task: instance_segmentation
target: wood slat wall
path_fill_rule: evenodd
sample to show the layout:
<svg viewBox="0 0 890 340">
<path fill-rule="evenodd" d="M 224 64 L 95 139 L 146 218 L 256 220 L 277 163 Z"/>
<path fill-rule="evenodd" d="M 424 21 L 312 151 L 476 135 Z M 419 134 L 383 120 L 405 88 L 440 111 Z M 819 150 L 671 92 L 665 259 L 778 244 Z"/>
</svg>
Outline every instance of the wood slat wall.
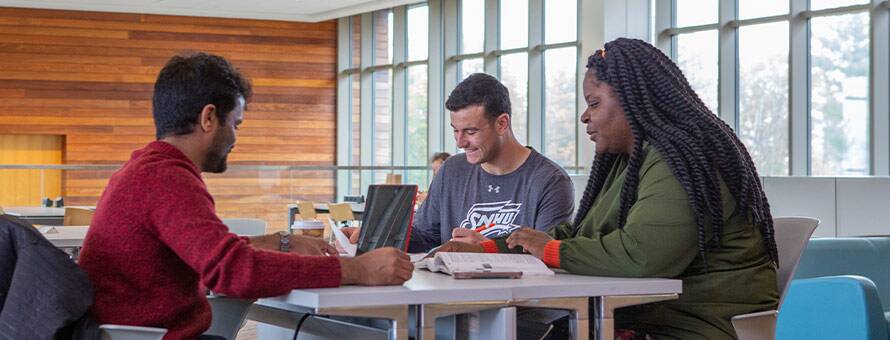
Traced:
<svg viewBox="0 0 890 340">
<path fill-rule="evenodd" d="M 60 170 L 43 170 L 5 169 L 0 171 L 0 207 L 38 205 L 45 196 L 53 200 L 61 194 L 62 175 Z M 62 149 L 63 137 L 56 135 L 16 135 L 0 134 L 0 164 L 41 164 L 56 165 L 62 163 L 63 155 Z"/>
<path fill-rule="evenodd" d="M 239 132 L 237 147 L 229 157 L 229 165 L 334 165 L 336 149 L 336 22 L 309 23 L 10 8 L 0 8 L 0 134 L 48 134 L 65 136 L 65 164 L 119 164 L 127 160 L 131 152 L 154 139 L 151 102 L 153 84 L 159 70 L 172 55 L 191 50 L 205 51 L 225 57 L 252 79 L 255 93 Z M 211 193 L 215 195 L 219 214 L 224 217 L 258 217 L 267 220 L 273 229 L 284 228 L 286 215 L 285 205 L 298 198 L 324 202 L 332 199 L 335 191 L 333 174 L 329 172 L 301 172 L 289 173 L 246 171 L 234 171 L 206 177 Z M 95 205 L 111 171 L 66 171 L 62 190 L 68 204 Z"/>
</svg>

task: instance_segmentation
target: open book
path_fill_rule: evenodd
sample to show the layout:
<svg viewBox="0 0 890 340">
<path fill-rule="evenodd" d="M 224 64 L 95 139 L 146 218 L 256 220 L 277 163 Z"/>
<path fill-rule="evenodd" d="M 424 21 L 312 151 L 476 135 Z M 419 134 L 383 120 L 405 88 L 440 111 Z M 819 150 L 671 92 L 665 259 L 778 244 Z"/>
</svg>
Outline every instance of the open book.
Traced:
<svg viewBox="0 0 890 340">
<path fill-rule="evenodd" d="M 540 259 L 528 254 L 502 254 L 437 252 L 434 256 L 423 259 L 414 264 L 416 268 L 425 268 L 434 272 L 441 272 L 452 275 L 456 278 L 517 278 L 521 276 L 550 275 L 555 274 Z"/>
</svg>

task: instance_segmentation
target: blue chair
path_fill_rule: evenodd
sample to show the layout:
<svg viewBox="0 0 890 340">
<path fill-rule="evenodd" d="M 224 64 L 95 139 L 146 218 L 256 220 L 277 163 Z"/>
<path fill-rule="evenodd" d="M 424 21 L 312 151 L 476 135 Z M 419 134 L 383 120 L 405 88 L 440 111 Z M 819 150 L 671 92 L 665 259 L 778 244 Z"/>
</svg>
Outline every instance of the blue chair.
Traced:
<svg viewBox="0 0 890 340">
<path fill-rule="evenodd" d="M 801 259 L 778 320 L 777 335 L 779 339 L 890 339 L 888 328 L 890 316 L 890 272 L 887 268 L 887 262 L 890 258 L 890 237 L 849 237 L 816 239 L 811 240 Z"/>
<path fill-rule="evenodd" d="M 776 339 L 805 339 L 809 340 L 832 339 L 864 340 L 869 339 L 888 339 L 887 321 L 885 320 L 877 289 L 872 281 L 865 277 L 852 275 L 844 275 L 794 280 L 779 314 L 776 332 Z"/>
</svg>

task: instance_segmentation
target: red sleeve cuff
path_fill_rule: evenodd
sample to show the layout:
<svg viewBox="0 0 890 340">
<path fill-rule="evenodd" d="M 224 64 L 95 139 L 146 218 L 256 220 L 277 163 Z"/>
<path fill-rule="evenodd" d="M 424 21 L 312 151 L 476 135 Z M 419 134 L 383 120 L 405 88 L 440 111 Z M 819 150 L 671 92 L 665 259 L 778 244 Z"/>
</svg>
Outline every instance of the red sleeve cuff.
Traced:
<svg viewBox="0 0 890 340">
<path fill-rule="evenodd" d="M 495 241 L 493 240 L 487 240 L 480 243 L 480 244 L 484 249 L 486 254 L 487 253 L 498 253 L 500 252 L 498 247 Z"/>
<path fill-rule="evenodd" d="M 549 266 L 555 268 L 560 268 L 560 255 L 559 251 L 561 243 L 561 241 L 557 240 L 551 240 L 545 245 L 544 249 L 543 258 L 543 262 Z"/>
</svg>

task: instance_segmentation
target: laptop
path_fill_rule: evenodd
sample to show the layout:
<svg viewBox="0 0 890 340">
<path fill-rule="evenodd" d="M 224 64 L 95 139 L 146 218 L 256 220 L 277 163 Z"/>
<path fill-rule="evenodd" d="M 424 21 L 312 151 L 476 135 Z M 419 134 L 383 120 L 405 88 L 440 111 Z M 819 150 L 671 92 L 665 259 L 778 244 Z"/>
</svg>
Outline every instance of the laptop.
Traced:
<svg viewBox="0 0 890 340">
<path fill-rule="evenodd" d="M 365 203 L 356 255 L 360 255 L 374 249 L 386 247 L 394 247 L 404 251 L 408 249 L 413 221 L 415 200 L 418 188 L 416 185 L 369 185 L 367 199 Z"/>
</svg>

